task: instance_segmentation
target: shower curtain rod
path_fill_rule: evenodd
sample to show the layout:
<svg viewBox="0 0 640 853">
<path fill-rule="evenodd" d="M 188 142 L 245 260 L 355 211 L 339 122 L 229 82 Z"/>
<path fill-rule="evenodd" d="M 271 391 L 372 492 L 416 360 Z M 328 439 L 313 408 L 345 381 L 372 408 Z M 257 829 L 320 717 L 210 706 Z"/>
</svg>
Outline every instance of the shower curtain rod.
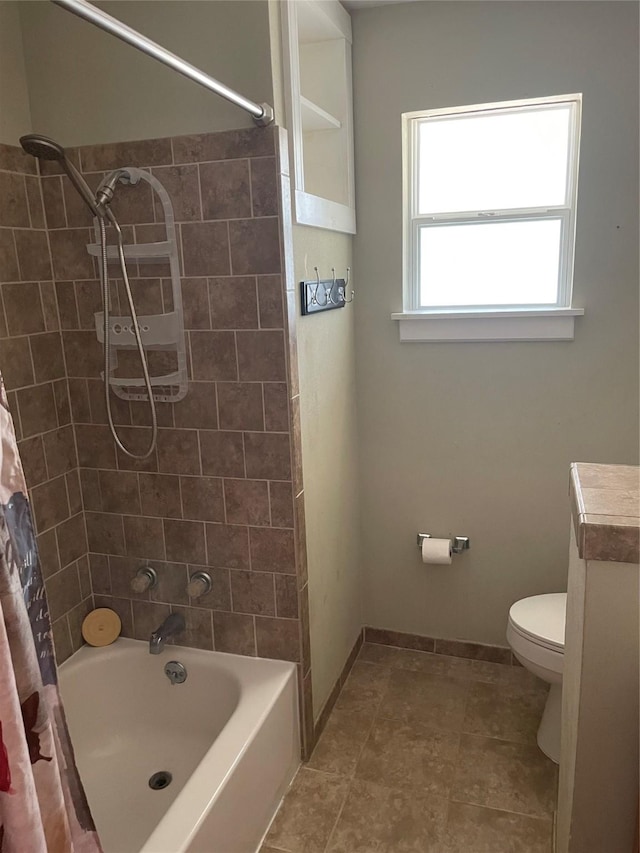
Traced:
<svg viewBox="0 0 640 853">
<path fill-rule="evenodd" d="M 169 67 L 186 77 L 242 108 L 250 114 L 257 125 L 266 126 L 273 122 L 274 116 L 272 107 L 265 103 L 259 104 L 246 98 L 117 19 L 96 7 L 86 0 L 51 0 L 57 5 L 88 21 Z"/>
</svg>

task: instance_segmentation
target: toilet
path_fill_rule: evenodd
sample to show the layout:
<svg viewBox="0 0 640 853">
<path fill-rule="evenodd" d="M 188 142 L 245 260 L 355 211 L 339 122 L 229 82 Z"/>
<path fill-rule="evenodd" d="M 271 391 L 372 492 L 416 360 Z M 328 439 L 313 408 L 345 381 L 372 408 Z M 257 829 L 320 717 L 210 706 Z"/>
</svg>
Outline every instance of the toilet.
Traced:
<svg viewBox="0 0 640 853">
<path fill-rule="evenodd" d="M 550 689 L 537 735 L 538 746 L 555 764 L 560 762 L 560 741 L 563 667 L 566 613 L 566 592 L 532 596 L 515 602 L 510 609 L 507 631 L 507 639 L 516 658 L 529 671 L 550 684 Z"/>
</svg>

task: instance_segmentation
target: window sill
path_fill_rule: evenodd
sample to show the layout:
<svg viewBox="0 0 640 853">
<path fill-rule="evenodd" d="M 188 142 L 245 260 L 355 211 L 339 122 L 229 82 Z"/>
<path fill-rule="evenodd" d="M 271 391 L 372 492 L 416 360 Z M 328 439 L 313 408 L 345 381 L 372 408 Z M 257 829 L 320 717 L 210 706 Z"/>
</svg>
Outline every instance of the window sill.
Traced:
<svg viewBox="0 0 640 853">
<path fill-rule="evenodd" d="M 504 341 L 570 341 L 574 339 L 574 317 L 584 315 L 584 309 L 564 308 L 545 309 L 450 311 L 418 311 L 392 314 L 392 319 L 398 320 L 400 342 L 439 342 L 456 341 L 461 342 Z"/>
</svg>

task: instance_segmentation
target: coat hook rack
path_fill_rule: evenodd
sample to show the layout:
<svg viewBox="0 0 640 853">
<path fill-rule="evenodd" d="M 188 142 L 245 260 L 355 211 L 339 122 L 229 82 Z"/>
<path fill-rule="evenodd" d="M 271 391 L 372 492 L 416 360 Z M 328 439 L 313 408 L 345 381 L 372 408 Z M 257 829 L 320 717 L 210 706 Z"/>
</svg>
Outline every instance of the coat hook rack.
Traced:
<svg viewBox="0 0 640 853">
<path fill-rule="evenodd" d="M 321 279 L 318 267 L 314 266 L 315 279 L 300 281 L 302 315 L 308 315 L 344 307 L 352 302 L 355 294 L 353 290 L 348 291 L 351 271 L 347 266 L 345 278 L 337 278 L 335 268 L 331 267 L 331 278 Z"/>
</svg>

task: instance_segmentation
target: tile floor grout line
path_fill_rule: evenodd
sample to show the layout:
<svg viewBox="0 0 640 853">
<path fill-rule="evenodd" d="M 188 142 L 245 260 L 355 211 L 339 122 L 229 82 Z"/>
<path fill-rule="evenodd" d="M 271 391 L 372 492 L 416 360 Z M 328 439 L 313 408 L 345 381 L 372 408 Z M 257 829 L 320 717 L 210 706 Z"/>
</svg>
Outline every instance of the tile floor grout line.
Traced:
<svg viewBox="0 0 640 853">
<path fill-rule="evenodd" d="M 463 805 L 468 805 L 480 808 L 492 809 L 507 814 L 511 814 L 532 819 L 544 821 L 549 820 L 548 817 L 519 812 L 484 803 L 472 802 L 456 797 L 451 788 L 455 787 L 452 785 L 449 792 L 448 799 L 448 803 L 459 803 Z M 459 768 L 459 763 L 462 752 L 462 740 L 463 736 L 479 738 L 487 740 L 493 740 L 504 743 L 512 743 L 519 746 L 533 746 L 532 744 L 524 743 L 486 735 L 464 731 L 463 727 L 458 733 L 459 737 L 459 742 L 455 765 L 454 778 L 455 782 Z M 466 705 L 468 701 L 468 695 L 465 701 L 465 713 L 463 717 L 462 727 L 466 716 Z"/>
<path fill-rule="evenodd" d="M 352 776 L 348 776 L 342 773 L 335 774 L 347 779 L 355 778 L 355 772 L 356 770 L 379 714 L 379 709 L 385 694 L 382 694 L 378 700 L 377 707 L 374 711 L 365 737 L 356 759 Z M 359 715 L 364 712 L 336 708 L 337 705 L 348 678 L 346 679 L 339 692 L 336 701 L 327 721 L 328 723 L 335 709 L 340 713 Z M 306 765 L 313 759 L 313 755 L 325 731 L 323 731 Z M 359 654 L 353 664 L 358 663 Z"/>
<path fill-rule="evenodd" d="M 379 698 L 377 707 L 374 711 L 370 725 L 365 739 L 364 740 L 355 763 L 352 779 L 355 779 L 358 766 L 367 745 L 370 739 L 374 727 L 378 720 L 380 711 L 385 694 L 383 693 Z"/>
<path fill-rule="evenodd" d="M 347 779 L 347 785 L 346 792 L 339 810 L 338 811 L 335 821 L 328 836 L 327 841 L 322 853 L 329 853 L 329 850 L 333 836 L 335 832 L 343 812 L 347 800 L 350 794 L 353 781 L 353 779 Z"/>
<path fill-rule="evenodd" d="M 271 829 L 275 823 L 286 799 L 294 788 L 296 782 L 302 771 L 314 773 L 324 776 L 334 777 L 339 780 L 343 778 L 341 774 L 332 773 L 309 767 L 307 763 L 303 761 L 298 767 L 295 774 L 283 796 L 262 840 L 258 853 L 262 851 L 265 846 L 276 850 L 280 853 L 297 853 L 269 842 L 268 837 Z"/>
<path fill-rule="evenodd" d="M 451 805 L 451 800 L 449 795 L 446 800 L 445 819 L 444 818 L 443 830 L 444 840 L 446 839 L 447 831 L 449 826 L 449 822 Z"/>
<path fill-rule="evenodd" d="M 296 776 L 303 770 L 308 772 L 320 774 L 324 776 L 329 776 L 339 778 L 337 779 L 346 778 L 343 774 L 311 767 L 306 762 L 302 762 L 299 767 Z M 289 787 L 288 792 L 293 785 L 293 781 L 295 781 L 295 776 L 294 779 Z"/>
<path fill-rule="evenodd" d="M 466 710 L 469 690 L 467 690 L 467 694 L 465 697 L 464 709 L 460 726 L 456 731 L 458 739 L 456 752 L 453 761 L 452 760 L 453 770 L 452 777 L 447 794 L 447 825 L 448 825 L 450 806 L 454 785 L 460 768 L 460 764 L 462 745 L 462 727 L 464 723 L 464 718 L 466 714 Z"/>
<path fill-rule="evenodd" d="M 553 809 L 547 816 L 535 815 L 530 813 L 514 811 L 510 809 L 502 808 L 498 806 L 483 804 L 460 799 L 450 796 L 448 802 L 464 805 L 472 806 L 476 808 L 485 809 L 499 812 L 504 814 L 508 814 L 535 820 L 539 820 L 543 822 L 552 822 Z"/>
<path fill-rule="evenodd" d="M 328 837 L 323 853 L 328 853 L 331 843 L 344 809 L 347 800 L 350 794 L 353 783 L 356 779 L 356 775 L 357 767 L 378 717 L 384 696 L 382 692 L 374 711 L 368 732 L 355 763 L 352 777 L 343 776 L 347 782 L 347 789 L 342 803 Z M 344 688 L 344 684 L 336 700 L 336 705 Z M 360 654 L 359 653 L 354 664 L 358 661 Z"/>
<path fill-rule="evenodd" d="M 522 746 L 539 749 L 535 741 L 527 740 L 518 740 L 511 738 L 498 736 L 491 734 L 486 734 L 470 731 L 463 729 L 459 732 L 461 734 L 472 737 L 484 738 L 501 742 Z"/>
</svg>

